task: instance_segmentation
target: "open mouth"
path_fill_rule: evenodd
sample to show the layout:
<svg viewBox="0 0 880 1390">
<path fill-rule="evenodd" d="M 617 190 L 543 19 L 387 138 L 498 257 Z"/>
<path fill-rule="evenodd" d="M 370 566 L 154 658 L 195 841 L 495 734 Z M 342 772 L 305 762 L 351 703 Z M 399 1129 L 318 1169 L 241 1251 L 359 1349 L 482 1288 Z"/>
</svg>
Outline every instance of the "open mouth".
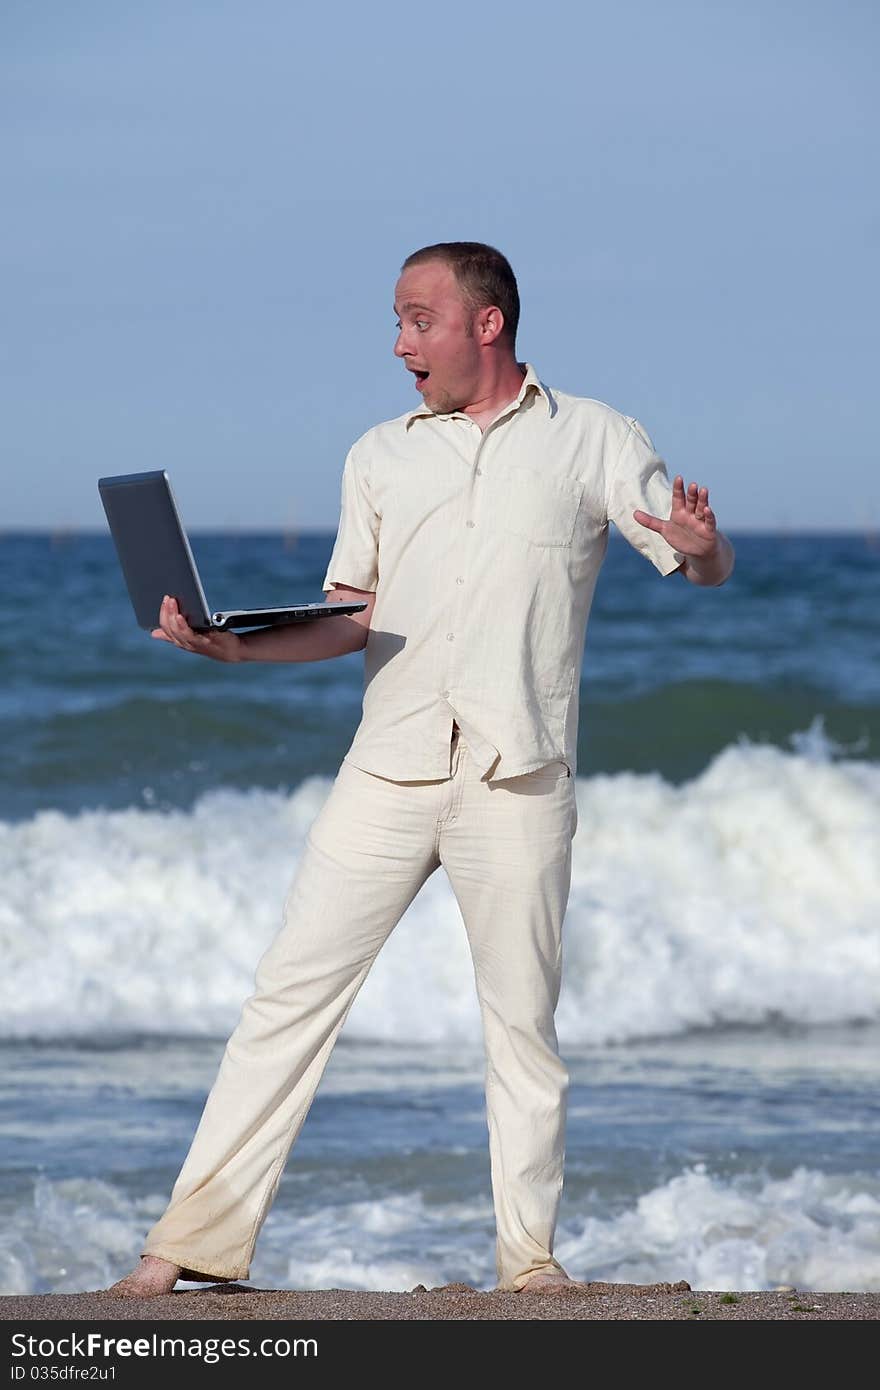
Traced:
<svg viewBox="0 0 880 1390">
<path fill-rule="evenodd" d="M 414 370 L 414 375 L 416 379 L 415 383 L 417 389 L 421 389 L 424 384 L 427 380 L 429 376 L 429 372 L 427 371 Z"/>
</svg>

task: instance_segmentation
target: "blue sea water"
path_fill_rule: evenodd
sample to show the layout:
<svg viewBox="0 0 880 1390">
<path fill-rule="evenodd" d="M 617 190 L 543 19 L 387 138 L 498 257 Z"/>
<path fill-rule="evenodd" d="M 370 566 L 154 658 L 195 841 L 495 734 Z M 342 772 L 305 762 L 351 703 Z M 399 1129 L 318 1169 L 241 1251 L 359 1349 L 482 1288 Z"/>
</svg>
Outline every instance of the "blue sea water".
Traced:
<svg viewBox="0 0 880 1390">
<path fill-rule="evenodd" d="M 736 535 L 737 570 L 719 591 L 664 578 L 616 537 L 600 576 L 582 667 L 577 830 L 558 1030 L 571 1075 L 566 1178 L 556 1252 L 576 1277 L 642 1281 L 687 1278 L 694 1288 L 880 1289 L 880 539 L 874 536 Z M 223 667 L 168 649 L 137 629 L 108 536 L 0 535 L 0 933 L 5 968 L 0 979 L 0 1291 L 98 1288 L 133 1264 L 145 1230 L 162 1210 L 304 843 L 360 718 L 362 655 L 308 665 Z M 252 1281 L 263 1286 L 398 1288 L 462 1279 L 487 1289 L 495 1281 L 479 1020 L 460 915 L 441 869 L 426 885 L 382 952 L 347 1021 L 259 1242 Z M 333 535 L 196 535 L 194 544 L 212 608 L 317 599 Z"/>
</svg>

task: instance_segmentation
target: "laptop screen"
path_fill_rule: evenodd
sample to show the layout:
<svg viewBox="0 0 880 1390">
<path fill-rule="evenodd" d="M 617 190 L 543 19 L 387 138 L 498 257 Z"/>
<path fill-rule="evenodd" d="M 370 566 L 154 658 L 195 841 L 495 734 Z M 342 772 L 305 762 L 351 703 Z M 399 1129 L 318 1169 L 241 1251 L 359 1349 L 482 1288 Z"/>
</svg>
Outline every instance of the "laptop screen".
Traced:
<svg viewBox="0 0 880 1390">
<path fill-rule="evenodd" d="M 150 631 L 158 626 L 161 603 L 166 593 L 175 596 L 185 617 L 193 630 L 210 630 L 210 613 L 189 543 L 181 523 L 167 474 L 161 470 L 99 479 L 98 487 L 123 574 L 139 625 Z"/>
</svg>

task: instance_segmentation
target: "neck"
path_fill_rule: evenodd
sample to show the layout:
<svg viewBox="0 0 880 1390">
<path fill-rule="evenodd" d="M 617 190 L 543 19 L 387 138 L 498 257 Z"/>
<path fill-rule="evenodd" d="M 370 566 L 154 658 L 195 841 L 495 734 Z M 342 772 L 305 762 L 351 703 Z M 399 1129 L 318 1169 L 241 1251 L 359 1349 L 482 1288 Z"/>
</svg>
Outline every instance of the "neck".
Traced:
<svg viewBox="0 0 880 1390">
<path fill-rule="evenodd" d="M 490 364 L 472 403 L 461 410 L 482 427 L 489 422 L 518 395 L 525 375 L 525 369 L 511 353 L 496 363 Z"/>
</svg>

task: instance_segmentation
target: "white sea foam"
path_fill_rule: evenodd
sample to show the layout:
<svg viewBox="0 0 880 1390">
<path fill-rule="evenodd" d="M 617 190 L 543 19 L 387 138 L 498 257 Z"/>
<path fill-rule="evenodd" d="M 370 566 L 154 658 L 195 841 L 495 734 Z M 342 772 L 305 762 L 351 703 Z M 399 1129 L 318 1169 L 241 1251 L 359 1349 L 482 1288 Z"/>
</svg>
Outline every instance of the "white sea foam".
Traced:
<svg viewBox="0 0 880 1390">
<path fill-rule="evenodd" d="M 786 1285 L 819 1291 L 880 1291 L 880 1176 L 829 1175 L 800 1166 L 787 1178 L 771 1179 L 742 1175 L 727 1181 L 709 1174 L 705 1164 L 699 1163 L 640 1197 L 634 1207 L 612 1220 L 586 1219 L 577 1233 L 564 1232 L 555 1249 L 566 1268 L 581 1277 L 641 1283 L 684 1278 L 696 1289 L 757 1290 Z"/>
<path fill-rule="evenodd" d="M 742 1175 L 729 1179 L 712 1175 L 699 1163 L 642 1195 L 633 1206 L 612 1216 L 581 1218 L 570 1213 L 558 1230 L 555 1252 L 572 1277 L 636 1283 L 686 1279 L 694 1289 L 750 1291 L 789 1285 L 807 1291 L 880 1291 L 880 1177 L 862 1175 L 834 1176 L 799 1166 L 785 1179 Z M 414 1193 L 313 1208 L 306 1217 L 276 1205 L 264 1226 L 250 1274 L 257 1287 L 402 1290 L 462 1280 L 484 1290 L 494 1287 L 493 1215 L 489 1203 L 427 1203 Z M 0 1236 L 0 1293 L 71 1292 L 104 1287 L 135 1265 L 145 1231 L 164 1208 L 161 1196 L 135 1201 L 109 1182 L 74 1178 L 52 1182 L 42 1176 L 35 1182 L 32 1205 L 20 1206 L 3 1221 Z"/>
<path fill-rule="evenodd" d="M 721 1023 L 757 1023 L 775 1017 L 808 1024 L 880 1017 L 880 766 L 835 758 L 812 736 L 791 751 L 745 743 L 725 749 L 695 780 L 677 788 L 656 775 L 621 774 L 578 779 L 579 818 L 565 945 L 565 974 L 557 1021 L 563 1046 L 672 1034 Z M 301 854 L 307 830 L 330 789 L 329 778 L 311 777 L 290 795 L 258 791 L 209 793 L 188 813 L 146 809 L 66 815 L 48 811 L 23 824 L 0 825 L 1 1036 L 104 1036 L 131 1032 L 228 1034 L 252 985 L 255 964 L 277 929 L 280 906 Z M 346 1023 L 346 1036 L 398 1041 L 480 1041 L 473 974 L 458 908 L 442 868 L 428 881 L 381 953 Z"/>
</svg>

